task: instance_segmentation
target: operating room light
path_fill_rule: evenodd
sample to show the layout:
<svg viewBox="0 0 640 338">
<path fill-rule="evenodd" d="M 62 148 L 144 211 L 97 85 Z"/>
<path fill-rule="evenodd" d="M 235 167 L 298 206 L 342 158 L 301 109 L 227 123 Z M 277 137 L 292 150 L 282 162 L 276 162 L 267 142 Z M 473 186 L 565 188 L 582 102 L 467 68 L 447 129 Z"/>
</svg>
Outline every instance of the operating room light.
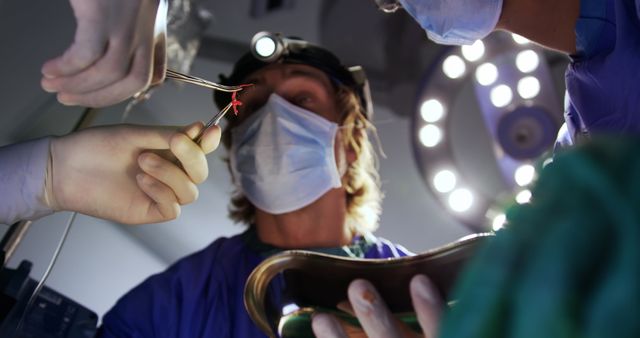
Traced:
<svg viewBox="0 0 640 338">
<path fill-rule="evenodd" d="M 266 58 L 272 55 L 276 50 L 276 43 L 271 37 L 267 36 L 263 36 L 262 38 L 258 39 L 255 43 L 255 50 L 257 54 L 261 56 Z"/>
<path fill-rule="evenodd" d="M 462 188 L 453 191 L 449 196 L 448 202 L 450 207 L 453 211 L 460 212 L 464 212 L 470 209 L 473 203 L 473 196 L 471 192 L 467 189 Z"/>
<path fill-rule="evenodd" d="M 493 220 L 492 225 L 492 229 L 495 231 L 497 231 L 503 228 L 505 223 L 506 223 L 506 215 L 504 214 L 498 214 Z"/>
<path fill-rule="evenodd" d="M 456 182 L 457 181 L 456 176 L 452 171 L 448 170 L 442 170 L 435 175 L 433 181 L 434 186 L 436 190 L 442 193 L 447 193 L 451 191 L 455 188 Z"/>
<path fill-rule="evenodd" d="M 530 40 L 520 35 L 516 34 L 512 34 L 512 37 L 514 41 L 518 44 L 522 45 L 526 45 L 526 44 L 530 43 Z"/>
<path fill-rule="evenodd" d="M 442 139 L 442 132 L 440 128 L 434 125 L 430 124 L 424 126 L 419 133 L 419 138 L 421 142 L 424 146 L 429 148 L 434 147 L 439 144 Z"/>
<path fill-rule="evenodd" d="M 513 94 L 511 88 L 506 85 L 499 85 L 491 90 L 490 97 L 492 104 L 497 107 L 501 108 L 505 107 L 510 104 L 513 98 Z"/>
<path fill-rule="evenodd" d="M 530 202 L 530 200 L 532 196 L 532 194 L 530 190 L 523 190 L 517 194 L 515 199 L 518 204 L 524 204 Z"/>
<path fill-rule="evenodd" d="M 467 61 L 472 62 L 477 61 L 483 57 L 485 52 L 485 45 L 481 40 L 477 40 L 476 42 L 471 45 L 467 45 L 460 47 L 463 55 Z"/>
<path fill-rule="evenodd" d="M 498 69 L 494 64 L 490 63 L 484 63 L 477 68 L 476 73 L 476 78 L 479 84 L 483 86 L 488 86 L 492 84 L 497 80 L 498 76 Z"/>
<path fill-rule="evenodd" d="M 425 122 L 432 123 L 436 122 L 442 118 L 444 114 L 444 108 L 441 102 L 435 99 L 431 99 L 426 101 L 421 105 L 420 110 L 422 118 Z"/>
<path fill-rule="evenodd" d="M 414 96 L 415 100 L 411 109 L 411 142 L 421 178 L 427 189 L 450 215 L 475 231 L 490 231 L 494 223 L 497 230 L 505 221 L 503 210 L 504 202 L 516 204 L 515 197 L 521 202 L 536 201 L 531 195 L 541 167 L 537 161 L 547 158 L 561 120 L 562 111 L 557 109 L 559 99 L 553 85 L 555 64 L 556 60 L 535 43 L 521 36 L 505 32 L 497 32 L 481 40 L 472 40 L 470 45 L 445 47 L 435 64 L 426 67 L 421 82 Z M 473 169 L 465 167 L 467 159 L 459 157 L 458 148 L 480 146 L 469 139 L 459 139 L 456 132 L 466 120 L 457 119 L 457 109 L 477 111 L 480 116 L 482 132 L 487 134 L 486 151 L 493 152 L 492 159 L 496 165 L 486 169 L 502 183 L 493 191 L 486 191 L 485 174 L 479 176 Z"/>
<path fill-rule="evenodd" d="M 528 185 L 533 181 L 535 174 L 535 169 L 532 165 L 528 164 L 526 164 L 517 168 L 514 174 L 514 178 L 516 182 L 519 186 L 524 186 Z"/>
<path fill-rule="evenodd" d="M 464 75 L 466 71 L 466 65 L 463 59 L 456 55 L 450 55 L 443 63 L 443 71 L 445 75 L 452 79 L 457 79 Z"/>
<path fill-rule="evenodd" d="M 516 58 L 516 65 L 519 70 L 524 73 L 529 73 L 535 71 L 539 65 L 540 59 L 538 55 L 535 51 L 531 50 L 526 50 L 519 53 Z"/>
<path fill-rule="evenodd" d="M 532 99 L 536 97 L 540 92 L 541 88 L 539 80 L 533 76 L 529 76 L 522 79 L 518 82 L 517 89 L 520 96 L 524 99 Z"/>
</svg>

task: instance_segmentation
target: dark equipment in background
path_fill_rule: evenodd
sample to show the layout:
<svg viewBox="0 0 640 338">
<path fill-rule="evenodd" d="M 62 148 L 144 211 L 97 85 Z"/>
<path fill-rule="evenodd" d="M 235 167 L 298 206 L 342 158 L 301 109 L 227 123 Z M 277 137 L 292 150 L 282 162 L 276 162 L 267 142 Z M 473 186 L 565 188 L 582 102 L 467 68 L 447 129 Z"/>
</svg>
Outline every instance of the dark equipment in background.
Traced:
<svg viewBox="0 0 640 338">
<path fill-rule="evenodd" d="M 19 221 L 10 226 L 0 242 L 0 257 L 1 261 L 0 276 L 0 338 L 83 338 L 96 336 L 98 316 L 92 311 L 50 288 L 46 287 L 44 283 L 54 264 L 70 230 L 71 225 L 75 217 L 75 212 L 66 226 L 61 239 L 49 265 L 40 282 L 34 280 L 29 277 L 33 263 L 26 261 L 22 261 L 17 269 L 6 268 L 8 262 L 23 239 L 31 225 L 32 221 Z M 80 130 L 90 125 L 95 117 L 97 110 L 90 108 L 86 108 L 73 130 Z"/>
<path fill-rule="evenodd" d="M 28 302 L 36 286 L 37 282 L 29 277 L 32 265 L 29 261 L 22 261 L 17 269 L 1 268 L 0 273 L 0 337 L 31 338 L 88 338 L 95 337 L 98 317 L 94 312 L 77 303 L 52 289 L 45 286 L 37 295 L 32 305 L 27 309 Z"/>
</svg>

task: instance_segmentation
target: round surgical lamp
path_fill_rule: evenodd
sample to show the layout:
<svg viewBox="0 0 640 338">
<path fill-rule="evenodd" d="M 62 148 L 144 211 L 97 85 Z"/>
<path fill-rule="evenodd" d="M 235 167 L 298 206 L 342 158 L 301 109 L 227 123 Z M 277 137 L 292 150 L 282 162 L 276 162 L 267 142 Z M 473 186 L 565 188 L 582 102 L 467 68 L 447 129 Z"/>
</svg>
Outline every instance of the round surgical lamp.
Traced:
<svg viewBox="0 0 640 338">
<path fill-rule="evenodd" d="M 525 203 L 531 198 L 528 186 L 536 177 L 536 161 L 552 147 L 559 127 L 562 122 L 562 106 L 555 91 L 548 60 L 540 48 L 510 34 L 498 32 L 471 46 L 446 48 L 425 73 L 422 85 L 417 95 L 412 130 L 412 141 L 415 158 L 422 177 L 434 196 L 453 217 L 476 232 L 500 228 L 504 223 L 503 205 L 511 203 Z M 469 109 L 469 102 L 477 108 L 484 122 L 476 126 L 486 130 L 491 148 L 486 151 L 492 155 L 496 165 L 479 166 L 489 170 L 497 169 L 496 180 L 488 179 L 489 172 L 474 171 L 457 155 L 463 146 L 466 154 L 479 152 L 472 150 L 482 143 L 462 144 L 458 142 L 477 139 L 466 137 L 468 125 L 459 132 L 461 118 L 453 118 L 460 106 Z M 470 93 L 468 85 L 472 86 L 472 94 L 464 99 L 464 105 L 457 99 L 461 92 Z"/>
</svg>

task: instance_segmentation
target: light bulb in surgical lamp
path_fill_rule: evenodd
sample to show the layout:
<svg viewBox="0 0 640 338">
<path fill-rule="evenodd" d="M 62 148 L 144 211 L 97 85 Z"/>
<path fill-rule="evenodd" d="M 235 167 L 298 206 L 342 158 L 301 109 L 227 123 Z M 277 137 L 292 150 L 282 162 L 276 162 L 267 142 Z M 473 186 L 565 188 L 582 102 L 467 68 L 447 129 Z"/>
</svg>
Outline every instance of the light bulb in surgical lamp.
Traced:
<svg viewBox="0 0 640 338">
<path fill-rule="evenodd" d="M 532 195 L 531 191 L 529 190 L 523 190 L 517 194 L 515 199 L 518 204 L 524 204 L 530 202 Z"/>
<path fill-rule="evenodd" d="M 499 85 L 491 90 L 490 97 L 492 104 L 498 108 L 503 108 L 510 104 L 513 98 L 513 94 L 511 88 L 506 85 Z"/>
<path fill-rule="evenodd" d="M 463 59 L 456 55 L 452 55 L 447 57 L 443 63 L 443 71 L 445 75 L 452 79 L 457 79 L 461 77 L 465 74 L 466 70 L 466 65 Z"/>
<path fill-rule="evenodd" d="M 460 188 L 462 189 L 457 189 L 452 192 L 449 196 L 448 202 L 450 207 L 453 211 L 459 212 L 463 212 L 468 211 L 471 207 L 473 203 L 473 194 L 468 189 Z"/>
<path fill-rule="evenodd" d="M 476 42 L 471 45 L 466 45 L 461 47 L 462 54 L 467 61 L 472 62 L 477 61 L 483 57 L 485 52 L 485 45 L 481 40 L 477 40 Z"/>
<path fill-rule="evenodd" d="M 424 146 L 429 148 L 434 147 L 439 144 L 442 139 L 442 132 L 440 128 L 432 124 L 428 124 L 421 128 L 419 134 L 419 138 L 421 142 Z"/>
<path fill-rule="evenodd" d="M 529 76 L 522 79 L 518 82 L 517 89 L 520 96 L 524 99 L 532 99 L 536 97 L 540 92 L 541 88 L 539 80 L 533 76 Z"/>
<path fill-rule="evenodd" d="M 275 41 L 272 37 L 268 36 L 264 36 L 260 38 L 255 42 L 255 52 L 260 56 L 264 58 L 268 58 L 272 56 L 275 52 L 277 46 Z"/>
<path fill-rule="evenodd" d="M 531 42 L 530 41 L 530 40 L 520 35 L 516 34 L 512 34 L 512 37 L 515 42 L 520 45 L 525 45 Z"/>
<path fill-rule="evenodd" d="M 444 108 L 441 102 L 435 99 L 431 99 L 426 101 L 421 105 L 420 110 L 421 116 L 425 122 L 432 123 L 436 122 L 442 118 L 444 114 Z"/>
<path fill-rule="evenodd" d="M 539 65 L 540 61 L 539 55 L 535 51 L 531 50 L 526 50 L 519 53 L 516 58 L 516 65 L 519 70 L 524 73 L 529 73 L 535 71 Z"/>
<path fill-rule="evenodd" d="M 498 76 L 498 69 L 494 64 L 490 63 L 484 63 L 477 68 L 475 75 L 477 80 L 480 85 L 484 86 L 488 86 L 492 84 L 497 80 Z"/>
<path fill-rule="evenodd" d="M 457 179 L 455 174 L 449 170 L 442 170 L 435 175 L 433 179 L 433 183 L 436 190 L 442 193 L 447 193 L 451 191 L 455 188 Z"/>
<path fill-rule="evenodd" d="M 500 214 L 495 217 L 494 218 L 492 224 L 492 229 L 495 231 L 497 231 L 503 228 L 506 222 L 506 215 L 504 214 Z"/>
<path fill-rule="evenodd" d="M 535 176 L 535 169 L 532 165 L 528 164 L 526 164 L 517 168 L 514 174 L 514 178 L 516 182 L 519 186 L 525 186 L 530 184 L 533 180 Z"/>
</svg>

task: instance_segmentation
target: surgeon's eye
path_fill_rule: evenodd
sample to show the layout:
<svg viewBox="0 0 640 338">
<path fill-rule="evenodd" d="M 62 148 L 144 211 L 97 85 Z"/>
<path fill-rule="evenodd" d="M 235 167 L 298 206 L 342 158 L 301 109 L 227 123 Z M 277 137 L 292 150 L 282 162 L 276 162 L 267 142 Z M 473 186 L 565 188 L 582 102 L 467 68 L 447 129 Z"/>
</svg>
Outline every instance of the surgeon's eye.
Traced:
<svg viewBox="0 0 640 338">
<path fill-rule="evenodd" d="M 303 95 L 298 95 L 293 98 L 290 102 L 300 107 L 305 108 L 309 108 L 309 107 L 313 102 L 313 98 L 309 95 L 305 94 Z"/>
</svg>

